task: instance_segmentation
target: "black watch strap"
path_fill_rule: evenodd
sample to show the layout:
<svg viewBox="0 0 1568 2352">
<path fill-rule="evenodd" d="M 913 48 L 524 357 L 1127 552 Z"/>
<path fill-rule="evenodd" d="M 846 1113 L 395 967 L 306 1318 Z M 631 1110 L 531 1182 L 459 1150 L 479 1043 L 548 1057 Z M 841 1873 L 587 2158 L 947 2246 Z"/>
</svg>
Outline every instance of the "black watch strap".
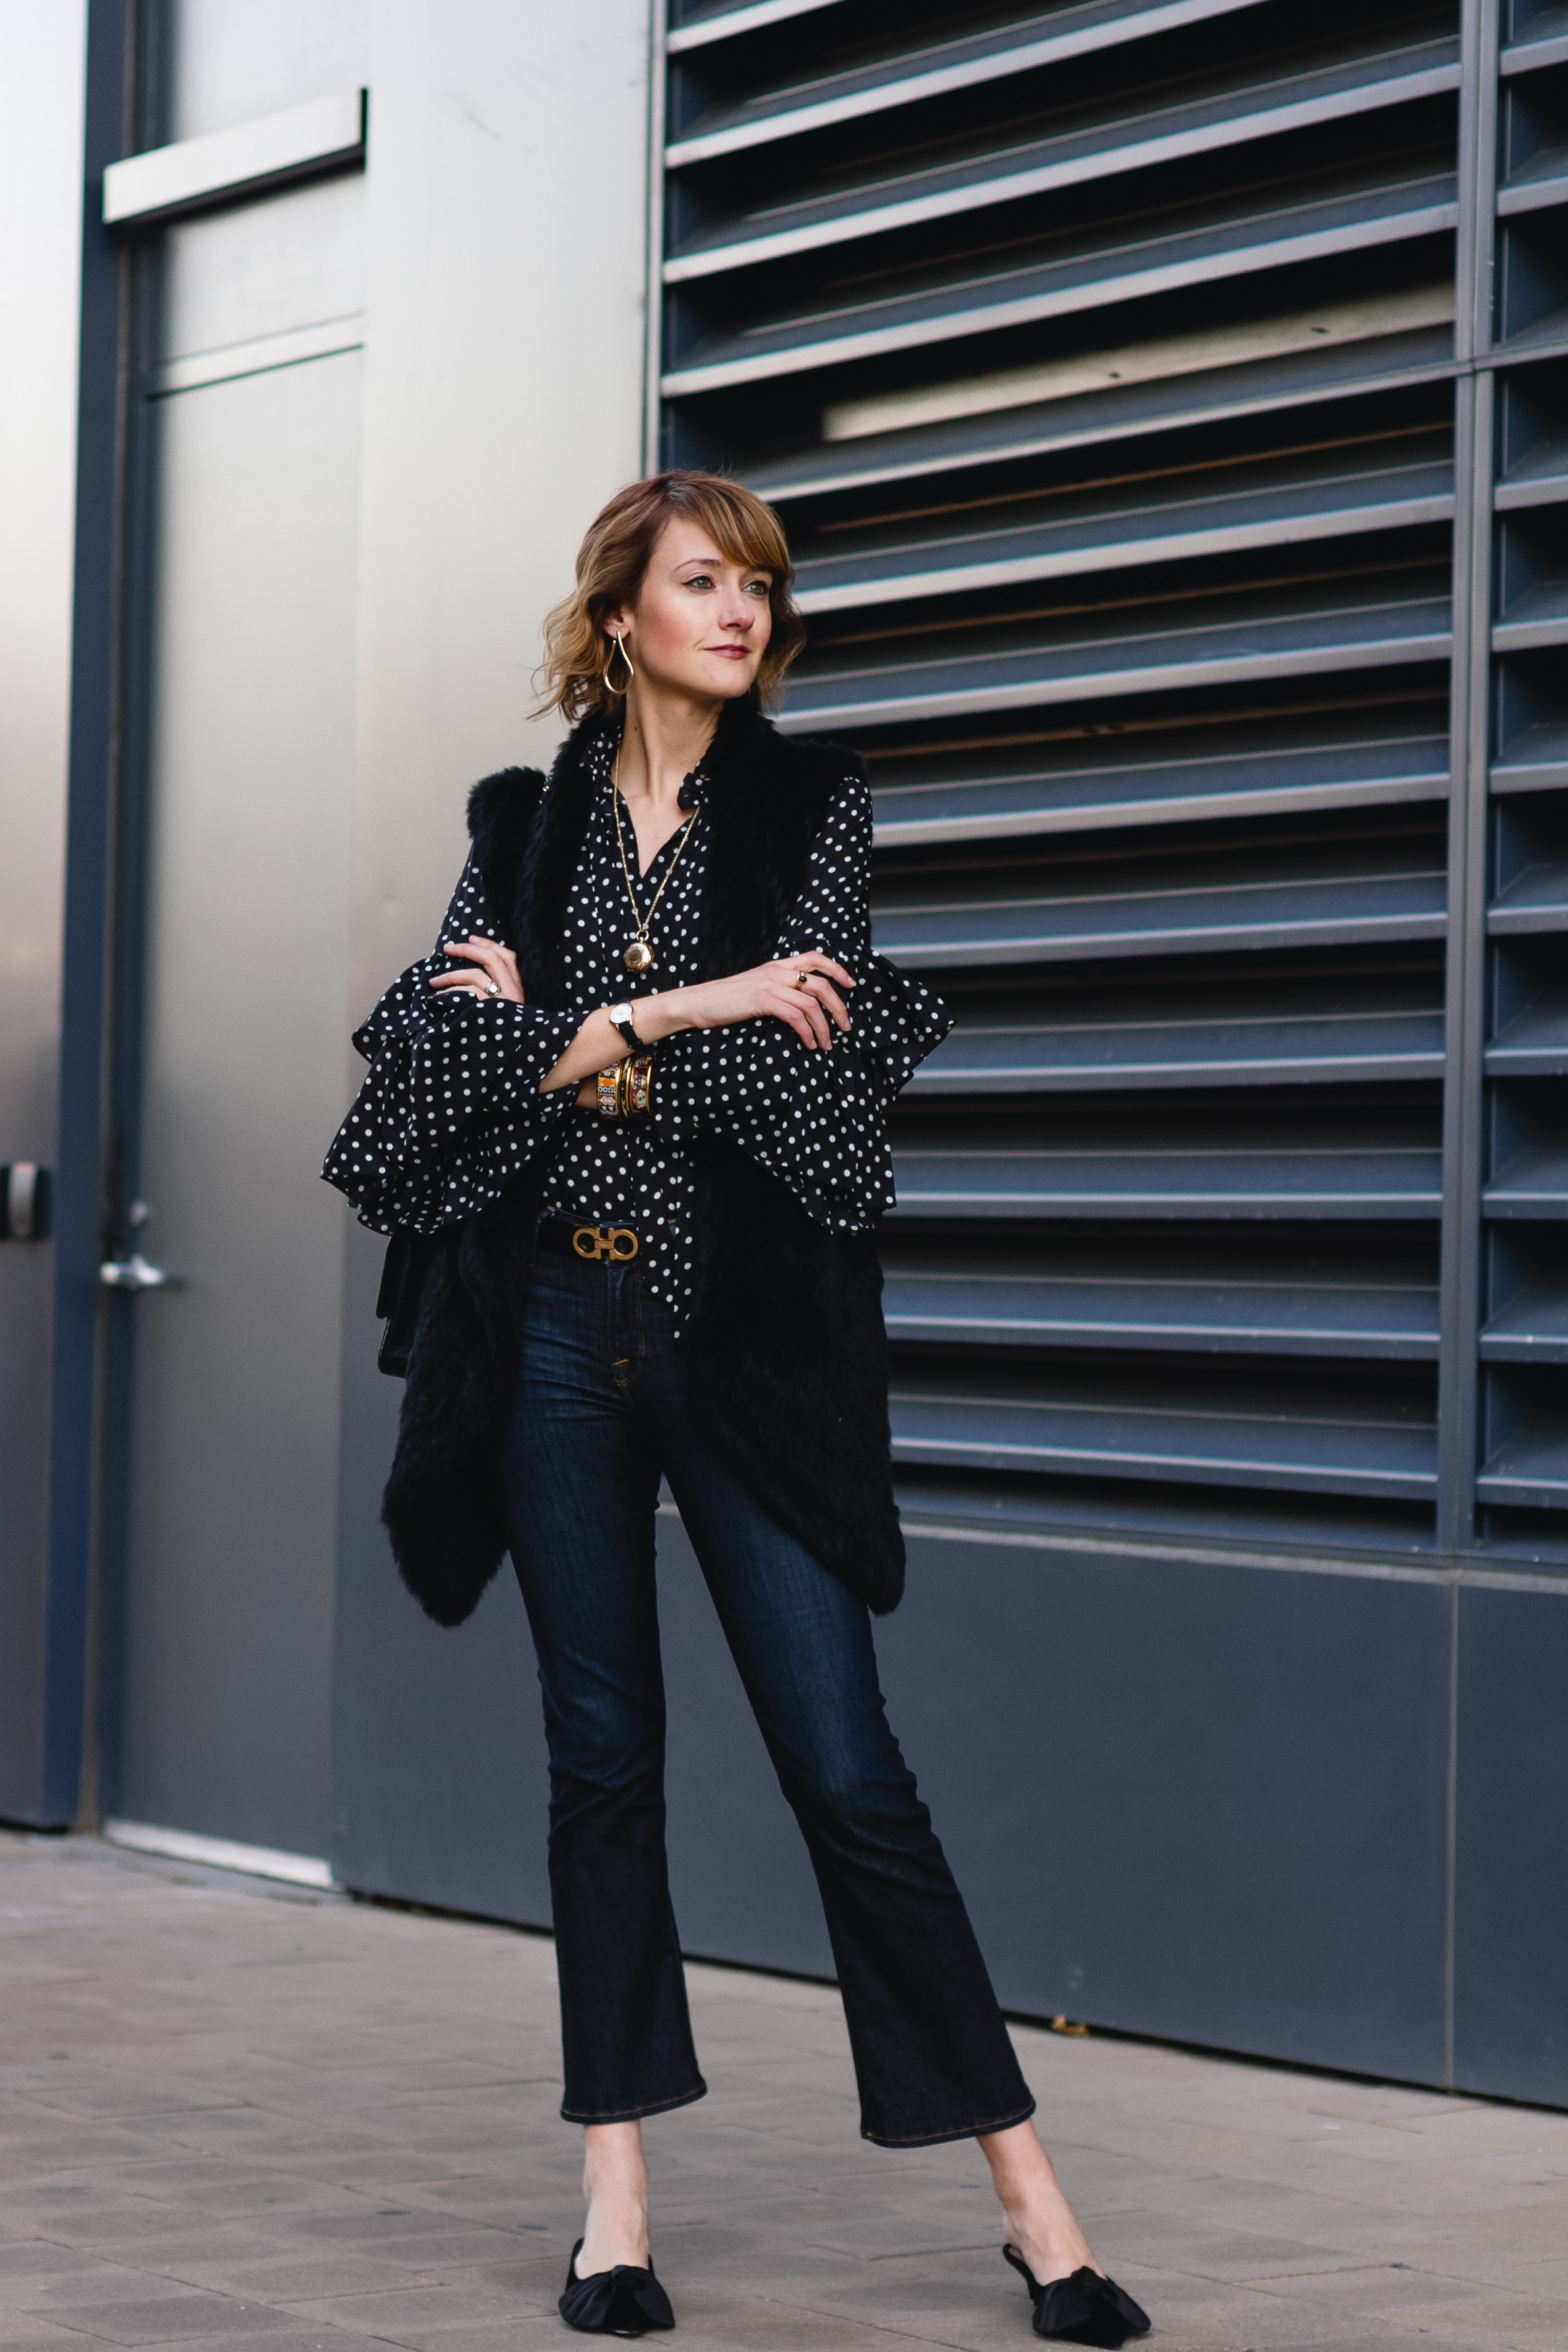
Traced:
<svg viewBox="0 0 1568 2352">
<path fill-rule="evenodd" d="M 608 1008 L 611 1022 L 629 1052 L 648 1053 L 654 1050 L 652 1045 L 639 1036 L 633 1024 L 632 1008 L 628 1003 Z"/>
</svg>

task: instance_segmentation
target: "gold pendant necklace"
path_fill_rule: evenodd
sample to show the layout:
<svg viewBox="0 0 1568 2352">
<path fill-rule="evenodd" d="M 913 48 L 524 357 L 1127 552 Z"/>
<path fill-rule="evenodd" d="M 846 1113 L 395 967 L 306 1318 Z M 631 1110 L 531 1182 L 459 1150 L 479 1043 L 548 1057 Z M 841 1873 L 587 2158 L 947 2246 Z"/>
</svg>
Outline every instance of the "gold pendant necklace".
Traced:
<svg viewBox="0 0 1568 2352">
<path fill-rule="evenodd" d="M 635 934 L 623 951 L 622 962 L 629 972 L 639 975 L 652 969 L 657 959 L 647 935 L 653 914 L 674 872 L 701 811 L 700 806 L 689 816 L 671 863 L 644 914 L 639 908 L 627 856 L 621 815 L 618 784 L 619 744 L 617 747 L 611 775 L 612 803 L 619 854 L 635 926 Z"/>
</svg>

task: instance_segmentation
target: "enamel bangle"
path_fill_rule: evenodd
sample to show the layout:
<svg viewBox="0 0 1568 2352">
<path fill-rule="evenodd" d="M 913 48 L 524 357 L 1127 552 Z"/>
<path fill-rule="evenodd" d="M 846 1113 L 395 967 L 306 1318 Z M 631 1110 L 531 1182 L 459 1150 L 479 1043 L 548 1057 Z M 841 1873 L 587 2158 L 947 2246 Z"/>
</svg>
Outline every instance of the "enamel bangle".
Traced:
<svg viewBox="0 0 1568 2352">
<path fill-rule="evenodd" d="M 626 1071 L 626 1111 L 628 1116 L 646 1116 L 650 1109 L 653 1069 L 653 1057 L 650 1054 L 632 1057 L 623 1066 Z"/>
</svg>

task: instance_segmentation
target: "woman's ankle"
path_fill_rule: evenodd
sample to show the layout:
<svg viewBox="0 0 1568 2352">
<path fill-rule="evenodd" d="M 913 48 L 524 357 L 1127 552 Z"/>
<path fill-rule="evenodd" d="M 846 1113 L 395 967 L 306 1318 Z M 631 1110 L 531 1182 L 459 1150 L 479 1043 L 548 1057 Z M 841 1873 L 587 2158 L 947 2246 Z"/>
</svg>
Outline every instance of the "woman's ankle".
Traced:
<svg viewBox="0 0 1568 2352">
<path fill-rule="evenodd" d="M 647 2267 L 649 2243 L 648 2179 L 638 2124 L 586 2126 L 583 2192 L 587 2209 L 578 2274 L 584 2275 L 623 2263 Z"/>
<path fill-rule="evenodd" d="M 981 2139 L 1010 2242 L 1041 2278 L 1066 2274 L 1081 2264 L 1099 2269 L 1087 2241 L 1031 2122 Z"/>
</svg>

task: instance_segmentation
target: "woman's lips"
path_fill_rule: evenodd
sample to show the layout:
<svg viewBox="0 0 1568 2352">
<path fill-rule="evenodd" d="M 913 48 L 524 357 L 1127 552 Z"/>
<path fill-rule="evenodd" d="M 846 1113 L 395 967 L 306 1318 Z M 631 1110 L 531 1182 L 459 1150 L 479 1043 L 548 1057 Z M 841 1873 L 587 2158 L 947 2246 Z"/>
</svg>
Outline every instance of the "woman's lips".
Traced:
<svg viewBox="0 0 1568 2352">
<path fill-rule="evenodd" d="M 744 646 L 726 645 L 706 647 L 709 652 L 735 659 L 747 658 L 750 648 Z"/>
</svg>

